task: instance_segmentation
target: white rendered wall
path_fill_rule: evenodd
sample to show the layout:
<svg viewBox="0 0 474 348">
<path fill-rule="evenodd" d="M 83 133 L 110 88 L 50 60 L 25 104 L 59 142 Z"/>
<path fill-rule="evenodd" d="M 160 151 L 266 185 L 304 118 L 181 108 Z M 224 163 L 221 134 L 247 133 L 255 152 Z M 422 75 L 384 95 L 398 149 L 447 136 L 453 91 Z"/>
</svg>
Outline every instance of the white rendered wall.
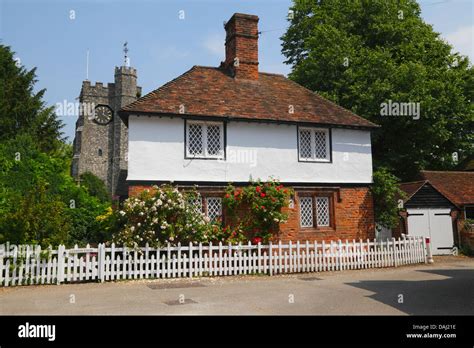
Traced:
<svg viewBox="0 0 474 348">
<path fill-rule="evenodd" d="M 297 141 L 297 127 L 293 125 L 283 125 L 242 122 L 227 122 L 227 161 L 195 159 L 184 159 L 184 120 L 179 118 L 164 118 L 141 116 L 129 116 L 129 145 L 128 180 L 165 181 L 200 181 L 237 182 L 260 179 L 265 180 L 272 176 L 284 182 L 303 183 L 372 183 L 372 165 L 370 132 L 366 131 L 334 128 L 332 132 L 332 163 L 316 163 L 298 162 Z"/>
</svg>

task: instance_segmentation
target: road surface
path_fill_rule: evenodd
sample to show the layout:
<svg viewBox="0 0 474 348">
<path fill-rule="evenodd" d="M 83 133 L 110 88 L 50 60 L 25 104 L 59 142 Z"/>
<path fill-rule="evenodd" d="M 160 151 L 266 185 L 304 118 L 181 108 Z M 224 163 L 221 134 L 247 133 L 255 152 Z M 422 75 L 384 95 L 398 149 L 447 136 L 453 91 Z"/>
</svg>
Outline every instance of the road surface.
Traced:
<svg viewBox="0 0 474 348">
<path fill-rule="evenodd" d="M 214 278 L 124 281 L 116 282 L 31 286 L 0 288 L 0 314 L 6 315 L 45 314 L 69 314 L 73 315 L 96 314 L 159 315 L 167 314 L 206 315 L 264 314 L 269 315 L 423 315 L 474 315 L 474 258 L 448 256 L 435 258 L 434 265 L 421 265 L 382 269 L 267 276 L 238 276 Z"/>
</svg>

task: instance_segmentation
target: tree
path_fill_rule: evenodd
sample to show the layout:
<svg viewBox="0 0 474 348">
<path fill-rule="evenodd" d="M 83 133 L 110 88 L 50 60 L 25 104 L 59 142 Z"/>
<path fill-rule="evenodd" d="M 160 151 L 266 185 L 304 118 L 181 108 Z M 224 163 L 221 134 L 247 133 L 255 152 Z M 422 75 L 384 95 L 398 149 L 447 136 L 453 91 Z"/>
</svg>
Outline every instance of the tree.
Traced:
<svg viewBox="0 0 474 348">
<path fill-rule="evenodd" d="M 111 203 L 101 197 L 100 187 L 90 177 L 88 181 L 92 194 L 87 193 L 87 186 L 78 187 L 69 173 L 70 163 L 72 155 L 71 145 L 64 143 L 61 132 L 62 124 L 52 110 L 46 106 L 43 100 L 44 90 L 34 94 L 35 69 L 28 71 L 17 65 L 9 48 L 0 44 L 0 244 L 7 241 L 18 244 L 27 243 L 37 243 L 44 246 L 60 244 L 91 243 L 103 241 L 107 236 L 103 231 L 97 217 L 106 212 Z"/>
<path fill-rule="evenodd" d="M 110 196 L 102 180 L 90 172 L 86 172 L 80 175 L 81 182 L 81 186 L 83 186 L 91 196 L 98 198 L 102 202 L 110 202 Z"/>
<path fill-rule="evenodd" d="M 53 112 L 53 107 L 46 107 L 42 99 L 45 92 L 45 88 L 36 93 L 33 92 L 34 86 L 36 82 L 36 67 L 28 71 L 14 60 L 13 53 L 8 46 L 0 45 L 0 141 L 14 138 L 17 134 L 28 134 L 33 137 L 42 151 L 48 152 L 56 150 L 60 147 L 63 124 Z"/>
<path fill-rule="evenodd" d="M 405 198 L 405 194 L 399 187 L 400 180 L 392 174 L 385 168 L 381 168 L 374 172 L 374 183 L 372 187 L 372 192 L 374 200 L 374 205 L 375 221 L 378 226 L 382 226 L 390 229 L 396 227 L 399 222 L 399 210 L 397 200 Z"/>
<path fill-rule="evenodd" d="M 106 212 L 110 204 L 90 195 L 85 188 L 77 186 L 69 173 L 69 160 L 67 146 L 63 152 L 57 151 L 55 157 L 40 151 L 30 135 L 23 134 L 11 139 L 0 143 L 0 244 L 7 241 L 18 244 L 27 243 L 37 243 L 46 246 L 50 244 L 55 245 L 62 243 L 68 244 L 101 242 L 106 238 L 96 217 Z"/>
<path fill-rule="evenodd" d="M 411 179 L 421 169 L 452 169 L 456 164 L 452 155 L 456 151 L 460 160 L 474 153 L 474 108 L 472 102 L 474 95 L 474 71 L 467 58 L 451 51 L 452 47 L 441 39 L 431 26 L 423 22 L 419 5 L 413 0 L 388 1 L 384 0 L 302 0 L 294 2 L 289 20 L 290 26 L 282 38 L 282 51 L 292 68 L 290 78 L 310 89 L 381 126 L 373 135 L 373 147 L 374 163 L 376 167 L 386 167 L 404 180 Z M 420 117 L 383 116 L 382 107 L 391 101 L 397 103 L 412 103 L 420 106 Z"/>
</svg>

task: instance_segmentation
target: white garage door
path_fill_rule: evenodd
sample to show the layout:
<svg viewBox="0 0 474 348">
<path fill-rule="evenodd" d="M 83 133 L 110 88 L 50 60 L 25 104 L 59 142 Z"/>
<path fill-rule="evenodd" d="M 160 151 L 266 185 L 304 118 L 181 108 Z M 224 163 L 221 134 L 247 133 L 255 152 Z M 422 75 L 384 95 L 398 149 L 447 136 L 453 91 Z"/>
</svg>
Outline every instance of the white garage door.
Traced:
<svg viewBox="0 0 474 348">
<path fill-rule="evenodd" d="M 430 237 L 433 255 L 442 255 L 451 254 L 454 245 L 452 224 L 452 220 L 450 214 L 451 209 L 407 209 L 408 217 L 408 235 Z"/>
</svg>

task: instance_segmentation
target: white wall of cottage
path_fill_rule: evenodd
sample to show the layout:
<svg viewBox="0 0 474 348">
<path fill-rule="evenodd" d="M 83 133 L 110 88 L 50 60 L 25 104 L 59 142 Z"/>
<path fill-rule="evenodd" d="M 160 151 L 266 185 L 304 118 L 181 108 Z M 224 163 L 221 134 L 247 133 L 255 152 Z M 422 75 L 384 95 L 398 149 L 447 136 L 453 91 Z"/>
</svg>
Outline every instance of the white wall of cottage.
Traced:
<svg viewBox="0 0 474 348">
<path fill-rule="evenodd" d="M 136 116 L 130 115 L 129 122 L 128 180 L 165 181 L 201 181 L 236 182 L 260 179 L 265 180 L 272 176 L 284 182 L 305 183 L 372 183 L 372 161 L 370 131 L 336 128 L 332 128 L 332 163 L 298 162 L 297 129 L 296 125 L 267 124 L 251 122 L 227 122 L 227 135 L 226 160 L 185 159 L 184 138 L 184 120 L 179 118 Z"/>
</svg>

